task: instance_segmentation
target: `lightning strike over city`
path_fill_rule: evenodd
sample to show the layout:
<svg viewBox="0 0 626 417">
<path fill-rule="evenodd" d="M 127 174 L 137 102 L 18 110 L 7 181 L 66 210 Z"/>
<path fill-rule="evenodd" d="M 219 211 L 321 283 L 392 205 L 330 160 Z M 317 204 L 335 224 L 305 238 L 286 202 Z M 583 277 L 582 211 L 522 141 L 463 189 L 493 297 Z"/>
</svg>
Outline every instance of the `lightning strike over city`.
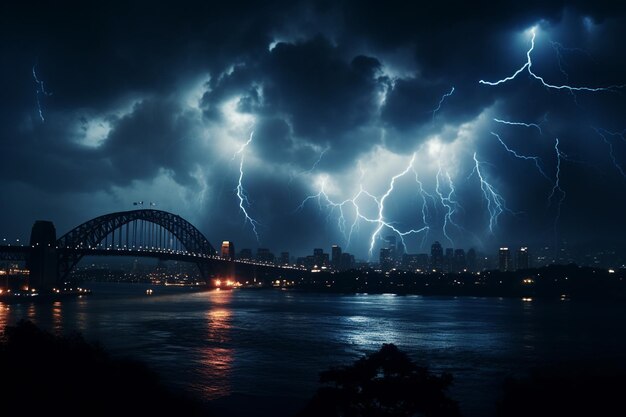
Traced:
<svg viewBox="0 0 626 417">
<path fill-rule="evenodd" d="M 234 160 L 238 154 L 240 155 L 238 183 L 236 189 L 236 194 L 238 198 L 240 211 L 244 214 L 246 223 L 249 222 L 253 232 L 258 242 L 260 240 L 257 228 L 258 222 L 248 214 L 246 207 L 250 207 L 250 202 L 247 193 L 242 184 L 244 175 L 244 158 L 246 149 L 253 139 L 254 132 L 251 132 L 249 138 L 239 149 L 233 156 Z"/>
<path fill-rule="evenodd" d="M 498 222 L 498 218 L 506 209 L 506 201 L 493 185 L 488 181 L 481 171 L 481 166 L 483 163 L 479 161 L 474 151 L 473 158 L 475 164 L 471 175 L 475 174 L 478 178 L 480 183 L 480 188 L 483 194 L 489 216 L 489 220 L 488 225 L 490 233 L 494 233 L 494 229 Z"/>
<path fill-rule="evenodd" d="M 551 193 L 548 198 L 548 202 L 552 202 L 553 198 L 555 198 L 557 202 L 557 213 L 554 222 L 555 228 L 556 230 L 561 214 L 562 205 L 564 201 L 566 196 L 566 192 L 561 188 L 561 162 L 563 155 L 559 148 L 559 140 L 560 139 L 556 138 L 554 148 L 557 162 L 556 167 L 555 179 L 553 187 Z"/>
<path fill-rule="evenodd" d="M 0 116 L 0 366 L 3 384 L 0 415 L 30 417 L 100 415 L 124 416 L 369 417 L 413 416 L 436 417 L 586 417 L 623 415 L 626 383 L 626 253 L 626 35 L 626 3 L 614 0 L 426 2 L 387 0 L 208 1 L 164 2 L 130 0 L 125 2 L 5 1 L 0 8 L 1 89 Z"/>
</svg>

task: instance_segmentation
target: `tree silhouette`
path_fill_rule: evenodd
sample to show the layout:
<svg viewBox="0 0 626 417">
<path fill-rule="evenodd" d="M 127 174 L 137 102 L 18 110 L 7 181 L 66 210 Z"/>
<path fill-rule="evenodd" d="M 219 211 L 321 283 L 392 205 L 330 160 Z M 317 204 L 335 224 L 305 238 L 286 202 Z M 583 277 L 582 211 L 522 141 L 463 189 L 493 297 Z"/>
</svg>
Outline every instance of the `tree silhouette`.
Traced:
<svg viewBox="0 0 626 417">
<path fill-rule="evenodd" d="M 302 417 L 317 416 L 368 417 L 399 417 L 420 415 L 430 417 L 460 416 L 457 403 L 449 398 L 445 392 L 452 382 L 452 376 L 445 372 L 440 377 L 429 372 L 427 368 L 417 366 L 407 355 L 392 344 L 384 344 L 380 350 L 358 360 L 351 366 L 327 370 L 320 374 L 320 382 L 327 385 L 320 388 L 307 406 L 298 416 Z"/>
</svg>

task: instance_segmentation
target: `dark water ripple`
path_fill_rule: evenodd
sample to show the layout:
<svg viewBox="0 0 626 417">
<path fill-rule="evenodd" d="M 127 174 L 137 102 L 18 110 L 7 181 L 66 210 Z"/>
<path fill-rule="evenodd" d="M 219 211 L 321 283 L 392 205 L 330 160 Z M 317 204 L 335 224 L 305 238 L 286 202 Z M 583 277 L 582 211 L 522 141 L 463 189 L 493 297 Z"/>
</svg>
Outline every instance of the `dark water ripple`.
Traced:
<svg viewBox="0 0 626 417">
<path fill-rule="evenodd" d="M 183 288 L 153 287 L 155 295 L 147 296 L 143 285 L 111 284 L 93 284 L 94 295 L 80 299 L 44 304 L 0 305 L 0 327 L 28 317 L 43 327 L 57 332 L 80 331 L 90 340 L 97 340 L 115 355 L 138 357 L 159 372 L 167 382 L 208 400 L 245 396 L 306 399 L 316 390 L 318 373 L 332 365 L 349 364 L 363 354 L 379 348 L 382 343 L 394 343 L 408 352 L 417 362 L 436 370 L 454 373 L 455 381 L 451 394 L 460 401 L 465 414 L 487 416 L 493 413 L 500 383 L 506 375 L 522 375 L 530 368 L 540 365 L 567 362 L 587 363 L 596 361 L 623 366 L 626 362 L 626 334 L 617 330 L 626 319 L 626 307 L 611 303 L 579 303 L 575 301 L 524 301 L 517 299 L 367 295 L 331 295 L 272 290 L 193 292 Z M 235 401 L 225 407 L 235 410 L 241 405 Z"/>
</svg>

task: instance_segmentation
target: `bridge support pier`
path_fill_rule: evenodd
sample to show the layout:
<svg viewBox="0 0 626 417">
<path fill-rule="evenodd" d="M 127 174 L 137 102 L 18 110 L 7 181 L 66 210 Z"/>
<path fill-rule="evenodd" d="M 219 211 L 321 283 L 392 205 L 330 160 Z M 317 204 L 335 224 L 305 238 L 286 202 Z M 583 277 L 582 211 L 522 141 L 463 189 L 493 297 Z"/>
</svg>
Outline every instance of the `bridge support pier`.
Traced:
<svg viewBox="0 0 626 417">
<path fill-rule="evenodd" d="M 29 280 L 29 288 L 41 291 L 50 290 L 56 285 L 58 278 L 58 250 L 56 246 L 56 230 L 52 221 L 43 221 L 39 220 L 34 223 L 31 232 L 30 243 L 31 249 L 29 257 L 27 261 L 27 266 L 30 271 Z"/>
</svg>

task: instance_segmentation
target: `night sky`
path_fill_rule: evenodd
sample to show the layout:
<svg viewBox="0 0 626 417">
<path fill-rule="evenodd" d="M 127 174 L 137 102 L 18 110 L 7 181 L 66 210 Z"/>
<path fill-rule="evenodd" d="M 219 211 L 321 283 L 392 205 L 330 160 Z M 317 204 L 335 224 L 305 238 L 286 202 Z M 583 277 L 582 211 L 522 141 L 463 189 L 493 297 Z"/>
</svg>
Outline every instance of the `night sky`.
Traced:
<svg viewBox="0 0 626 417">
<path fill-rule="evenodd" d="M 626 225 L 626 65 L 626 10 L 612 2 L 512 2 L 508 6 L 456 5 L 446 2 L 287 1 L 170 3 L 152 1 L 118 5 L 108 2 L 39 5 L 26 2 L 0 6 L 1 91 L 0 238 L 27 240 L 33 220 L 54 220 L 59 235 L 97 215 L 136 208 L 133 201 L 156 202 L 156 208 L 179 214 L 197 226 L 215 246 L 228 238 L 239 248 L 260 246 L 299 255 L 336 243 L 361 258 L 376 258 L 384 236 L 402 233 L 408 253 L 425 252 L 436 239 L 446 247 L 478 248 L 489 252 L 499 245 L 622 245 Z"/>
</svg>

